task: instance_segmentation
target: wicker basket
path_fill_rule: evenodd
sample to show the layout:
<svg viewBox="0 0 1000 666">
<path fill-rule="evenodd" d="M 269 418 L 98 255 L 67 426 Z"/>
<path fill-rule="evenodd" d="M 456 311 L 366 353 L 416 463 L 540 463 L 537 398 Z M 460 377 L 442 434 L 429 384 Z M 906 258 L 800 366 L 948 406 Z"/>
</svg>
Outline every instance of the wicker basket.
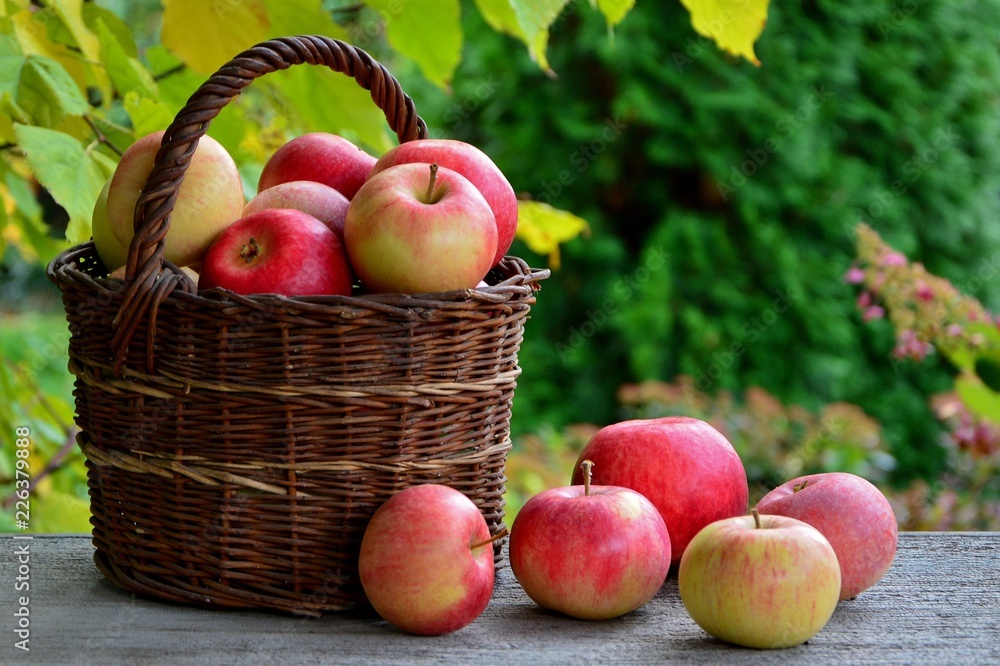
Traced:
<svg viewBox="0 0 1000 666">
<path fill-rule="evenodd" d="M 508 256 L 487 276 L 488 288 L 424 295 L 332 296 L 293 298 L 265 295 L 245 297 L 218 290 L 199 294 L 183 273 L 163 259 L 163 239 L 181 180 L 198 141 L 219 111 L 256 77 L 301 63 L 324 65 L 354 78 L 372 97 L 402 142 L 426 136 L 426 127 L 395 79 L 366 53 L 342 42 L 313 35 L 270 40 L 237 56 L 199 87 L 168 129 L 136 210 L 136 236 L 130 248 L 125 280 L 108 278 L 91 242 L 74 247 L 52 261 L 47 274 L 61 289 L 70 329 L 69 366 L 74 375 L 79 445 L 87 457 L 96 566 L 112 581 L 131 591 L 165 600 L 209 607 L 261 608 L 308 615 L 350 609 L 365 601 L 355 567 L 362 533 L 373 511 L 394 492 L 417 483 L 443 483 L 461 490 L 479 506 L 495 536 L 504 529 L 505 458 L 510 447 L 509 424 L 523 325 L 544 272 Z M 502 541 L 494 549 L 499 566 Z"/>
</svg>

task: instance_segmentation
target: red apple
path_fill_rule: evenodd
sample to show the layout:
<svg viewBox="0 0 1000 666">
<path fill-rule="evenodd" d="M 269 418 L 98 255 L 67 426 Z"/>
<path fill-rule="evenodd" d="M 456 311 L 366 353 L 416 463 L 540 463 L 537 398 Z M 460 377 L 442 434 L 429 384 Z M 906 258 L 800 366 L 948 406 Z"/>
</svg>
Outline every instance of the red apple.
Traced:
<svg viewBox="0 0 1000 666">
<path fill-rule="evenodd" d="M 471 499 L 453 488 L 435 483 L 410 487 L 394 495 L 375 511 L 363 535 L 359 558 L 359 571 L 362 587 L 372 606 L 385 620 L 406 632 L 424 635 L 439 635 L 460 629 L 479 617 L 490 601 L 494 584 L 493 540 L 484 517 Z"/>
<path fill-rule="evenodd" d="M 496 164 L 484 152 L 472 145 L 461 141 L 444 139 L 423 139 L 403 143 L 386 152 L 377 162 L 370 173 L 374 175 L 393 166 L 406 163 L 434 163 L 462 174 L 481 192 L 493 211 L 497 227 L 497 245 L 491 267 L 502 259 L 512 244 L 517 226 L 518 218 L 517 200 L 513 188 Z"/>
<path fill-rule="evenodd" d="M 631 488 L 647 497 L 660 511 L 671 537 L 673 563 L 678 562 L 691 539 L 705 526 L 717 520 L 746 514 L 749 492 L 745 470 L 738 454 L 726 438 L 707 422 L 687 417 L 665 417 L 656 419 L 626 421 L 602 428 L 585 446 L 578 460 L 591 459 L 595 464 L 594 483 Z M 572 483 L 579 483 L 583 476 L 577 469 Z"/>
<path fill-rule="evenodd" d="M 639 608 L 651 599 L 663 584 L 671 564 L 671 546 L 668 531 L 658 511 L 645 497 L 627 488 L 591 485 L 586 475 L 584 485 L 550 489 L 531 497 L 518 512 L 511 529 L 509 556 L 512 572 L 530 598 L 543 607 L 579 618 L 593 620 L 614 618 Z"/>
<path fill-rule="evenodd" d="M 266 209 L 241 218 L 224 230 L 208 250 L 201 267 L 198 285 L 201 290 L 222 287 L 241 294 L 269 293 L 290 296 L 323 295 L 350 295 L 353 279 L 345 252 L 336 234 L 320 221 L 306 213 L 290 209 Z"/>
<path fill-rule="evenodd" d="M 870 482 L 854 474 L 833 472 L 809 475 L 790 480 L 771 491 L 761 499 L 756 508 L 762 513 L 792 517 L 808 523 L 817 529 L 829 540 L 839 559 L 842 576 L 841 599 L 853 598 L 879 581 L 890 568 L 897 548 L 898 530 L 897 521 L 891 506 L 883 494 Z"/>
<path fill-rule="evenodd" d="M 678 572 L 679 591 L 683 604 L 696 623 L 713 636 L 738 645 L 763 649 L 791 647 L 805 642 L 824 627 L 834 612 L 840 588 L 840 569 L 833 548 L 818 530 L 801 521 L 781 516 L 758 515 L 740 516 L 713 522 L 698 533 L 683 554 Z"/>
<path fill-rule="evenodd" d="M 336 189 L 348 199 L 353 198 L 368 176 L 377 159 L 346 139 L 335 134 L 317 132 L 305 134 L 290 140 L 275 151 L 265 164 L 258 182 L 258 193 L 281 183 L 303 180 L 318 182 Z"/>
<path fill-rule="evenodd" d="M 496 225 L 492 211 L 480 192 L 466 179 L 450 169 L 424 164 L 404 164 L 381 172 L 370 178 L 358 192 L 348 208 L 345 224 L 345 240 L 350 261 L 366 289 L 372 292 L 423 293 L 474 288 L 490 269 L 496 245 Z"/>
<path fill-rule="evenodd" d="M 207 135 L 201 138 L 181 183 L 170 219 L 170 226 L 165 242 L 164 258 L 178 266 L 196 264 L 220 232 L 240 217 L 245 200 L 240 176 L 236 164 L 222 145 Z M 124 247 L 128 248 L 134 234 L 134 212 L 136 203 L 152 169 L 164 132 L 160 131 L 145 136 L 134 143 L 124 152 L 112 178 L 107 197 L 107 214 L 112 233 Z"/>
<path fill-rule="evenodd" d="M 269 188 L 261 192 L 248 202 L 243 210 L 243 216 L 266 209 L 285 208 L 298 210 L 309 214 L 323 222 L 343 241 L 343 228 L 349 201 L 343 194 L 331 187 L 312 181 L 289 181 Z"/>
</svg>

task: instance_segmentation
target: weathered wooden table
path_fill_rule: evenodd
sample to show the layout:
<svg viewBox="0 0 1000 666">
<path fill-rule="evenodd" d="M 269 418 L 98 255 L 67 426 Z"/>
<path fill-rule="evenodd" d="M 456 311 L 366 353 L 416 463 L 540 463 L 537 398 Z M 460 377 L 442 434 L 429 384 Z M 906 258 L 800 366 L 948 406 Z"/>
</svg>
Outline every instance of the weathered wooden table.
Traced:
<svg viewBox="0 0 1000 666">
<path fill-rule="evenodd" d="M 405 664 L 428 663 L 469 664 L 602 664 L 607 665 L 672 662 L 714 664 L 838 663 L 843 664 L 1000 664 L 1000 533 L 907 533 L 900 536 L 898 553 L 892 569 L 877 586 L 838 607 L 829 624 L 807 644 L 787 650 L 758 651 L 734 647 L 708 637 L 685 613 L 673 575 L 655 599 L 640 610 L 614 621 L 582 622 L 543 611 L 527 598 L 506 567 L 499 572 L 494 598 L 481 618 L 458 632 L 439 637 L 416 637 L 403 634 L 378 619 L 341 616 L 305 619 L 262 612 L 210 611 L 135 598 L 107 582 L 94 566 L 89 536 L 36 536 L 28 542 L 6 534 L 6 574 L 0 597 L 4 628 L 0 663 L 73 664 Z M 28 596 L 30 653 L 15 648 L 20 596 Z M 16 590 L 20 557 L 26 542 L 29 550 L 29 592 Z"/>
</svg>

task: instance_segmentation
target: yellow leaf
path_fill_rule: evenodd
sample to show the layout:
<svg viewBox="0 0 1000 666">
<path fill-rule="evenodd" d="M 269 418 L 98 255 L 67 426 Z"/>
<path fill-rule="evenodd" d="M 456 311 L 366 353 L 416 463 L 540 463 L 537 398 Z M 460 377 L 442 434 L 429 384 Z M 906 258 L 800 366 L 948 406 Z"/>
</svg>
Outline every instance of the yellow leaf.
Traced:
<svg viewBox="0 0 1000 666">
<path fill-rule="evenodd" d="M 754 52 L 753 45 L 765 27 L 769 0 L 680 0 L 691 14 L 692 24 L 696 32 L 715 41 L 719 48 L 733 55 L 742 56 L 758 67 L 760 63 Z"/>
<path fill-rule="evenodd" d="M 558 269 L 560 264 L 559 245 L 589 232 L 589 225 L 585 220 L 569 212 L 557 209 L 545 203 L 534 201 L 518 201 L 518 224 L 516 237 L 520 239 L 534 252 L 548 255 L 550 266 L 554 269 Z"/>
<path fill-rule="evenodd" d="M 609 26 L 614 26 L 621 22 L 628 13 L 635 5 L 635 0 L 597 0 L 597 5 L 599 9 L 604 15 Z"/>
<path fill-rule="evenodd" d="M 244 50 L 264 40 L 270 27 L 266 7 L 258 0 L 164 0 L 162 43 L 194 71 L 203 74 L 212 74 L 222 65 Z"/>
</svg>

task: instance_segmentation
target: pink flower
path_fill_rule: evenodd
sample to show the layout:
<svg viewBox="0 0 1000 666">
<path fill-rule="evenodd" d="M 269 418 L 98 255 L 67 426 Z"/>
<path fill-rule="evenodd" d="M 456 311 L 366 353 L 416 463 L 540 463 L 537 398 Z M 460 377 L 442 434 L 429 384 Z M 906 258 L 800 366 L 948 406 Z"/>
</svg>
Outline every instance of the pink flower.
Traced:
<svg viewBox="0 0 1000 666">
<path fill-rule="evenodd" d="M 859 294 L 857 301 L 857 308 L 864 309 L 872 304 L 872 297 L 870 292 L 864 291 Z"/>
<path fill-rule="evenodd" d="M 897 252 L 890 252 L 882 257 L 882 264 L 885 266 L 905 266 L 907 262 L 906 258 L 901 254 Z"/>
<path fill-rule="evenodd" d="M 955 337 L 960 336 L 963 332 L 963 327 L 959 324 L 950 324 L 946 330 L 949 335 Z"/>
<path fill-rule="evenodd" d="M 883 318 L 885 314 L 885 310 L 881 306 L 873 305 L 865 309 L 862 316 L 864 322 L 868 322 L 875 319 Z"/>
<path fill-rule="evenodd" d="M 934 298 L 934 293 L 930 286 L 923 282 L 922 282 L 917 285 L 916 292 L 916 297 L 926 302 L 931 302 Z"/>
<path fill-rule="evenodd" d="M 853 266 L 844 274 L 844 281 L 849 284 L 859 284 L 864 281 L 865 275 L 864 271 L 857 266 Z"/>
</svg>

